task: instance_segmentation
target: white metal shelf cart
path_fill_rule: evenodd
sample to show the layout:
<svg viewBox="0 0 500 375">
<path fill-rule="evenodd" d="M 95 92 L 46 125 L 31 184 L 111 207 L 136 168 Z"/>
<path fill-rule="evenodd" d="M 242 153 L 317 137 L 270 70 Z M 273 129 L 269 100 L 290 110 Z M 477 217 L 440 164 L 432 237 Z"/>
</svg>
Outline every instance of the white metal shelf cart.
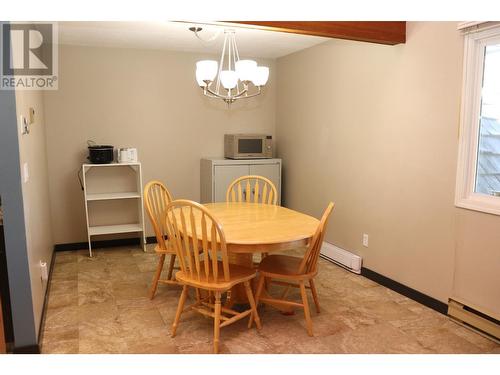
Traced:
<svg viewBox="0 0 500 375">
<path fill-rule="evenodd" d="M 93 236 L 126 233 L 140 233 L 141 242 L 143 250 L 146 251 L 146 240 L 144 224 L 144 218 L 141 163 L 135 162 L 133 163 L 88 164 L 82 164 L 82 171 L 85 205 L 87 230 L 89 249 L 89 256 L 92 257 L 92 250 L 91 237 Z M 92 207 L 92 202 L 118 201 L 136 200 L 137 204 L 136 221 L 129 223 L 109 223 L 110 218 L 107 219 L 108 223 L 104 225 L 96 220 Z M 129 168 L 134 171 L 134 176 L 135 180 L 126 184 L 123 179 L 119 178 L 123 168 Z M 100 173 L 93 176 L 90 171 L 94 169 Z M 115 176 L 115 182 L 111 183 L 109 179 Z M 111 185 L 116 189 L 110 189 Z"/>
</svg>

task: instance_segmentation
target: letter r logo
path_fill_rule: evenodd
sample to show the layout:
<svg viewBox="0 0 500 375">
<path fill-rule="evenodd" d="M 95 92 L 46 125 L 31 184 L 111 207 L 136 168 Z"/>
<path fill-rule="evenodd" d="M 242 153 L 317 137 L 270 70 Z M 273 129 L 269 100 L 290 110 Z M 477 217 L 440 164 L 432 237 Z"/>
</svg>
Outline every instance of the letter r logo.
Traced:
<svg viewBox="0 0 500 375">
<path fill-rule="evenodd" d="M 33 75 L 41 76 L 53 74 L 53 31 L 52 24 L 34 23 L 15 23 L 11 24 L 2 24 L 2 75 L 16 75 L 20 76 Z"/>
</svg>

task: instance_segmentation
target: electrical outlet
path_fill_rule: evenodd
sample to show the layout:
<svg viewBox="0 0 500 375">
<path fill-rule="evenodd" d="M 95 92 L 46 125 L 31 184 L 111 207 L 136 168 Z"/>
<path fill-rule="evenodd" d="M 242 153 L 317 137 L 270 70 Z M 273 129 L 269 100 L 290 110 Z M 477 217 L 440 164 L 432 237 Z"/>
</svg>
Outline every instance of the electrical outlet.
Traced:
<svg viewBox="0 0 500 375">
<path fill-rule="evenodd" d="M 42 261 L 40 261 L 41 277 L 42 281 L 47 281 L 48 279 L 48 270 L 47 263 Z"/>
<path fill-rule="evenodd" d="M 364 247 L 368 247 L 369 242 L 369 238 L 368 234 L 363 234 L 363 240 L 362 238 L 363 245 Z"/>
<path fill-rule="evenodd" d="M 30 177 L 29 176 L 29 167 L 27 162 L 23 163 L 23 172 L 22 174 L 24 183 L 26 183 L 28 182 Z"/>
</svg>

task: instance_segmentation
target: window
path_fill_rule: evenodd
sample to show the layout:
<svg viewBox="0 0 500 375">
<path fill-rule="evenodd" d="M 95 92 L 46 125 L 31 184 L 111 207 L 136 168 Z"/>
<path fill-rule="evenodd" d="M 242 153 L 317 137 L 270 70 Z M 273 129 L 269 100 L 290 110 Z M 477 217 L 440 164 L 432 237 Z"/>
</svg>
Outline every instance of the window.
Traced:
<svg viewBox="0 0 500 375">
<path fill-rule="evenodd" d="M 456 206 L 500 215 L 500 24 L 465 34 L 464 65 L 464 79 L 462 101 L 459 152 L 457 173 Z"/>
</svg>

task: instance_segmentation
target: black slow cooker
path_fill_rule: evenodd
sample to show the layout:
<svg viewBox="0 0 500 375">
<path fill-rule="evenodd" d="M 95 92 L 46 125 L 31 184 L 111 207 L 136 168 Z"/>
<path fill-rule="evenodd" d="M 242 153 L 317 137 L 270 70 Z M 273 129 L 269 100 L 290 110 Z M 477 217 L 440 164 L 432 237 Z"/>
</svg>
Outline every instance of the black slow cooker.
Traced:
<svg viewBox="0 0 500 375">
<path fill-rule="evenodd" d="M 89 155 L 88 158 L 91 163 L 96 164 L 108 164 L 113 162 L 114 158 L 114 147 L 110 145 L 97 145 L 93 142 L 89 141 L 88 144 Z"/>
</svg>

